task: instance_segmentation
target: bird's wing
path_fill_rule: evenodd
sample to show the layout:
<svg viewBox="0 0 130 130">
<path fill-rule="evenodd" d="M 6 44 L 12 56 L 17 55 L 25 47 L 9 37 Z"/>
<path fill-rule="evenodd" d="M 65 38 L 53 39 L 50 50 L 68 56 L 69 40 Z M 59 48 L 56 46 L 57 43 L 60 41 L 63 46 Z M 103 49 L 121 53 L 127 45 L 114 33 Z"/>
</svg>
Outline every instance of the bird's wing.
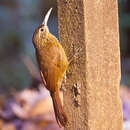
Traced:
<svg viewBox="0 0 130 130">
<path fill-rule="evenodd" d="M 54 86 L 56 86 L 57 83 L 61 72 L 60 73 L 61 69 L 61 65 L 60 54 L 58 48 L 54 46 L 51 46 L 47 52 L 44 51 L 44 57 L 42 57 L 42 64 L 41 62 L 42 67 L 41 69 L 44 75 L 47 85 L 48 89 L 51 90 L 52 90 Z"/>
<path fill-rule="evenodd" d="M 40 74 L 44 85 L 45 87 L 47 85 L 43 72 L 42 73 L 41 69 L 39 61 L 40 61 L 38 54 L 36 52 L 36 57 L 38 65 L 40 70 Z"/>
<path fill-rule="evenodd" d="M 48 85 L 47 84 L 45 80 L 45 79 L 44 75 L 42 71 L 40 71 L 40 73 L 44 86 Z"/>
<path fill-rule="evenodd" d="M 63 50 L 60 50 L 62 49 L 56 46 L 51 46 L 47 51 L 43 49 L 39 51 L 41 52 L 40 53 L 36 52 L 37 58 L 38 63 L 39 65 L 41 76 L 42 79 L 45 86 L 50 90 L 55 89 L 54 85 L 55 87 L 58 84 L 59 87 L 62 81 L 63 75 L 66 69 L 66 59 L 64 59 L 65 56 L 63 54 Z"/>
</svg>

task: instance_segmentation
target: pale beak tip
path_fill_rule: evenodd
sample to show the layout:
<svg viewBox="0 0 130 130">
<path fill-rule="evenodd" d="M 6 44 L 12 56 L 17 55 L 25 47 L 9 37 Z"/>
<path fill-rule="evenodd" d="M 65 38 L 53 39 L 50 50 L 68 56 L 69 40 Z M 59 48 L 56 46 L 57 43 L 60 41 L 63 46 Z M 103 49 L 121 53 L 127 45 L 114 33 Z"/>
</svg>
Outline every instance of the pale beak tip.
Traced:
<svg viewBox="0 0 130 130">
<path fill-rule="evenodd" d="M 51 11 L 52 11 L 53 8 L 48 9 Z"/>
</svg>

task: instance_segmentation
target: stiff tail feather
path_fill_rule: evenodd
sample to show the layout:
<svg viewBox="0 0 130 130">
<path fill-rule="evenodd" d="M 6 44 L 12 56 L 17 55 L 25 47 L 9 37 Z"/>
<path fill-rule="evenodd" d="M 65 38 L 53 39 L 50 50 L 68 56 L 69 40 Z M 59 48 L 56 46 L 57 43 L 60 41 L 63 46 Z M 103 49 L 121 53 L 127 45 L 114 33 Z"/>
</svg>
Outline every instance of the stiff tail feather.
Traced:
<svg viewBox="0 0 130 130">
<path fill-rule="evenodd" d="M 59 94 L 58 90 L 57 92 L 51 93 L 50 94 L 52 98 L 54 108 L 55 116 L 57 122 L 60 128 L 62 125 L 64 127 L 66 124 L 68 120 L 66 115 L 63 109 L 59 95 Z"/>
</svg>

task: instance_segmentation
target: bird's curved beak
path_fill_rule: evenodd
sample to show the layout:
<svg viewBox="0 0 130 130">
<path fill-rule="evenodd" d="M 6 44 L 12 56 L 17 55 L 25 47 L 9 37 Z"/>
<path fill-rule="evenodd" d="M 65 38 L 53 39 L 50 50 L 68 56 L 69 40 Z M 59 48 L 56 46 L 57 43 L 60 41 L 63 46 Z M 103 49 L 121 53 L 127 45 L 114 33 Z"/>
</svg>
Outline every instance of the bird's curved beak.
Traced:
<svg viewBox="0 0 130 130">
<path fill-rule="evenodd" d="M 47 26 L 47 24 L 50 14 L 52 10 L 52 9 L 51 7 L 45 16 L 44 21 L 43 20 L 42 25 Z"/>
</svg>

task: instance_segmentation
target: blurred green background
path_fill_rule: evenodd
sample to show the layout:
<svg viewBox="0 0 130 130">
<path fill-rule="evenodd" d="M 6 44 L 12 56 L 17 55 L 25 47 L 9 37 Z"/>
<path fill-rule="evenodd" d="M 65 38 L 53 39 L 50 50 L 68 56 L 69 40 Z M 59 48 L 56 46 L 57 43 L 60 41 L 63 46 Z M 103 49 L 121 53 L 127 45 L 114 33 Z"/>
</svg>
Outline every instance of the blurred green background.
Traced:
<svg viewBox="0 0 130 130">
<path fill-rule="evenodd" d="M 45 14 L 51 6 L 52 7 L 53 7 L 52 15 L 51 16 L 48 23 L 50 31 L 56 36 L 58 37 L 58 31 L 57 26 L 58 28 L 57 17 L 57 5 L 56 0 L 4 0 L 0 0 L 0 92 L 7 91 L 8 91 L 13 88 L 19 90 L 26 87 L 30 85 L 32 81 L 29 71 L 26 65 L 24 64 L 23 59 L 24 56 L 29 56 L 32 61 L 36 64 L 34 49 L 32 43 L 32 37 L 33 33 L 37 26 L 41 24 Z M 119 12 L 120 34 L 120 43 L 121 51 L 122 71 L 122 77 L 121 84 L 126 84 L 124 85 L 130 86 L 130 0 L 120 0 L 118 1 L 119 5 Z"/>
</svg>

